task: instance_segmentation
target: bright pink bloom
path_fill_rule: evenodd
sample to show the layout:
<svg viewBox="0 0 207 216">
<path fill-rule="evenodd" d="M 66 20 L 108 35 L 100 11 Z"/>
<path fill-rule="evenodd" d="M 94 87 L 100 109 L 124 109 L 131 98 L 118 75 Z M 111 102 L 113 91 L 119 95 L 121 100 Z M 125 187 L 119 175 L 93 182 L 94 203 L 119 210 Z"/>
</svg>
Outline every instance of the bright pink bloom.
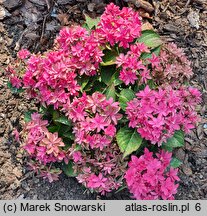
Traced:
<svg viewBox="0 0 207 216">
<path fill-rule="evenodd" d="M 113 139 L 115 135 L 116 130 L 115 126 L 118 124 L 118 120 L 122 119 L 122 115 L 118 113 L 120 109 L 118 102 L 113 102 L 112 98 L 107 101 L 106 96 L 98 92 L 94 92 L 91 96 L 86 96 L 86 94 L 79 98 L 75 98 L 70 105 L 66 104 L 63 109 L 64 112 L 66 112 L 66 116 L 74 122 L 73 131 L 75 135 L 75 142 L 83 146 L 91 147 L 92 149 L 97 148 L 103 149 L 104 147 L 109 145 Z"/>
<path fill-rule="evenodd" d="M 22 87 L 22 83 L 21 79 L 17 78 L 19 77 L 14 76 L 10 78 L 10 81 L 13 87 L 18 88 Z"/>
<path fill-rule="evenodd" d="M 140 81 L 141 84 L 147 82 L 147 80 L 151 79 L 150 73 L 148 69 L 145 66 L 140 58 L 142 52 L 149 52 L 149 51 L 146 46 L 142 43 L 137 43 L 135 44 L 130 46 L 130 49 L 124 57 L 123 53 L 121 53 L 116 59 L 116 61 L 117 67 L 121 67 L 121 70 L 119 78 L 127 85 L 136 83 L 134 82 L 140 78 L 141 78 Z"/>
<path fill-rule="evenodd" d="M 74 162 L 76 163 L 82 160 L 82 156 L 80 151 L 76 151 L 72 154 Z"/>
<path fill-rule="evenodd" d="M 163 199 L 165 200 L 170 199 L 174 199 L 174 194 L 176 194 L 178 185 L 174 182 L 180 180 L 177 176 L 177 169 L 171 168 L 170 167 L 170 171 L 167 171 L 167 168 L 170 164 L 171 157 L 171 153 L 166 152 L 162 151 L 155 158 L 149 150 L 145 148 L 143 156 L 138 157 L 132 156 L 131 160 L 128 164 L 129 167 L 125 175 L 126 182 L 130 191 L 136 199 L 143 200 Z"/>
<path fill-rule="evenodd" d="M 181 129 L 188 133 L 188 132 L 195 127 L 195 124 L 199 119 L 195 111 L 195 107 L 201 100 L 199 91 L 194 89 L 185 87 L 181 87 L 180 89 L 174 90 L 168 87 L 168 89 L 160 88 L 157 90 L 151 90 L 147 85 L 144 90 L 140 91 L 135 95 L 138 97 L 129 102 L 126 111 L 129 121 L 129 126 L 133 128 L 137 128 L 138 133 L 144 138 L 151 141 L 152 144 L 158 143 L 159 146 L 175 133 L 175 131 Z"/>
<path fill-rule="evenodd" d="M 96 31 L 98 32 L 105 42 L 109 42 L 112 46 L 116 44 L 117 44 L 121 47 L 125 48 L 129 47 L 129 43 L 133 42 L 134 39 L 139 37 L 141 34 L 141 18 L 138 13 L 129 8 L 124 7 L 121 11 L 118 6 L 116 6 L 112 3 L 108 5 L 107 6 L 104 13 L 102 14 L 98 28 Z"/>
</svg>

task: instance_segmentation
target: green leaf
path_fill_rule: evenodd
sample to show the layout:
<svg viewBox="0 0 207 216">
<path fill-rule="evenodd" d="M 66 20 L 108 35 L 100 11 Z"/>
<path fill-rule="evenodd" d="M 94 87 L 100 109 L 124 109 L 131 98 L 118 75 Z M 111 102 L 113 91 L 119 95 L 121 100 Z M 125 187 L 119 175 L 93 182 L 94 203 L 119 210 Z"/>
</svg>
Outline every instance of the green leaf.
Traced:
<svg viewBox="0 0 207 216">
<path fill-rule="evenodd" d="M 73 135 L 72 131 L 68 131 L 64 133 L 63 132 L 62 136 L 71 140 L 74 140 L 75 138 L 74 133 Z"/>
<path fill-rule="evenodd" d="M 116 100 L 116 96 L 115 87 L 113 83 L 112 85 L 110 85 L 107 89 L 105 94 L 107 99 L 111 98 L 112 97 L 114 101 Z"/>
<path fill-rule="evenodd" d="M 116 67 L 112 66 L 108 66 L 104 67 L 101 67 L 101 71 L 100 73 L 101 77 L 101 81 L 105 83 L 106 85 L 110 85 L 112 82 L 112 78 L 116 70 Z"/>
<path fill-rule="evenodd" d="M 114 50 L 105 49 L 104 52 L 103 50 L 104 56 L 102 58 L 103 62 L 101 62 L 101 66 L 107 66 L 114 65 L 116 61 L 116 57 L 118 56 L 117 52 Z"/>
<path fill-rule="evenodd" d="M 151 58 L 153 53 L 157 56 L 159 56 L 161 48 L 161 46 L 159 46 L 157 47 L 153 49 L 152 49 L 150 53 L 142 53 L 141 55 L 141 59 L 144 59 L 142 60 L 146 59 Z"/>
<path fill-rule="evenodd" d="M 101 67 L 101 73 L 100 71 L 101 77 L 101 81 L 105 83 L 108 86 L 112 84 L 114 84 L 114 86 L 117 86 L 123 83 L 119 78 L 119 73 L 120 72 L 116 71 L 116 66 L 114 65 L 109 66 Z"/>
<path fill-rule="evenodd" d="M 143 42 L 146 46 L 153 48 L 160 46 L 162 43 L 162 42 L 159 35 L 155 32 L 151 30 L 145 30 L 144 32 L 143 30 L 141 37 L 138 37 L 140 38 L 136 41 L 141 43 Z"/>
<path fill-rule="evenodd" d="M 120 94 L 119 99 L 120 107 L 125 111 L 127 106 L 127 102 L 129 102 L 131 100 L 135 97 L 135 94 L 133 90 L 129 89 L 123 89 Z"/>
<path fill-rule="evenodd" d="M 174 168 L 178 168 L 182 163 L 180 160 L 174 157 L 173 157 L 170 163 L 170 166 Z"/>
<path fill-rule="evenodd" d="M 53 121 L 66 125 L 71 126 L 71 120 L 70 122 L 66 116 L 62 116 L 57 118 Z"/>
<path fill-rule="evenodd" d="M 162 144 L 162 148 L 166 150 L 171 152 L 174 148 L 181 147 L 185 146 L 184 145 L 184 132 L 180 130 L 179 130 L 177 131 L 176 131 L 172 137 L 167 140 L 167 142 Z"/>
<path fill-rule="evenodd" d="M 31 110 L 24 113 L 24 121 L 26 122 L 30 122 L 31 121 L 31 117 L 32 113 L 37 112 L 36 110 Z"/>
<path fill-rule="evenodd" d="M 112 82 L 113 82 L 115 86 L 117 86 L 123 83 L 119 78 L 120 73 L 117 71 L 113 74 L 112 78 Z"/>
<path fill-rule="evenodd" d="M 77 175 L 78 174 L 74 173 L 73 164 L 72 160 L 71 162 L 70 160 L 68 164 L 64 164 L 62 168 L 63 171 L 67 176 L 72 177 L 76 177 Z"/>
<path fill-rule="evenodd" d="M 100 20 L 100 17 L 95 18 L 97 19 L 92 19 L 92 18 L 85 14 L 84 13 L 86 21 L 85 22 L 89 29 L 94 29 L 92 28 L 97 27 L 98 24 Z"/>
<path fill-rule="evenodd" d="M 48 131 L 52 133 L 60 131 L 59 130 L 60 126 L 54 125 L 55 126 L 50 126 L 48 127 Z"/>
<path fill-rule="evenodd" d="M 20 93 L 24 91 L 24 88 L 23 90 L 20 86 L 20 88 L 16 88 L 12 86 L 11 82 L 7 82 L 7 86 L 11 91 L 12 93 L 16 94 Z"/>
<path fill-rule="evenodd" d="M 48 112 L 48 108 L 43 106 L 40 106 L 39 112 L 42 114 L 46 114 Z"/>
<path fill-rule="evenodd" d="M 142 143 L 142 139 L 140 135 L 137 133 L 136 129 L 132 129 L 127 127 L 122 127 L 118 132 L 116 136 L 117 142 L 121 152 L 125 154 L 123 154 L 123 158 L 124 158 L 129 155 L 133 152 L 137 150 L 138 150 Z"/>
<path fill-rule="evenodd" d="M 87 85 L 88 85 L 90 78 L 89 76 L 83 75 L 82 75 L 80 79 L 81 80 L 77 80 L 79 81 L 79 85 L 81 86 L 81 90 L 82 92 Z"/>
<path fill-rule="evenodd" d="M 95 80 L 93 87 L 92 86 L 92 91 L 90 92 L 96 92 L 96 91 L 100 92 L 104 92 L 103 91 L 106 87 L 106 85 L 104 83 L 97 80 L 96 82 Z"/>
</svg>

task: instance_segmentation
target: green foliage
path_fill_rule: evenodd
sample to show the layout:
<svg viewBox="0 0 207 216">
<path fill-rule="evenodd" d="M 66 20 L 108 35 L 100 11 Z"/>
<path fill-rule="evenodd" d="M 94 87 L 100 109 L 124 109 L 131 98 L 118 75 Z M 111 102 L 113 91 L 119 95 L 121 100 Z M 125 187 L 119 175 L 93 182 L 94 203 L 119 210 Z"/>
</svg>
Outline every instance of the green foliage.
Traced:
<svg viewBox="0 0 207 216">
<path fill-rule="evenodd" d="M 167 142 L 162 144 L 162 148 L 168 151 L 172 152 L 174 148 L 181 147 L 185 146 L 184 145 L 184 132 L 180 130 L 179 130 L 177 131 L 176 131 L 172 137 L 167 140 Z"/>
<path fill-rule="evenodd" d="M 71 162 L 70 160 L 68 164 L 64 164 L 62 165 L 62 169 L 65 174 L 70 177 L 76 177 L 77 175 L 78 174 L 74 173 L 73 164 L 72 160 Z"/>
<path fill-rule="evenodd" d="M 25 90 L 21 88 L 16 88 L 12 86 L 11 82 L 7 82 L 7 86 L 11 91 L 12 93 L 17 94 L 21 93 Z"/>
<path fill-rule="evenodd" d="M 142 139 L 140 135 L 137 133 L 136 129 L 134 129 L 128 128 L 127 126 L 122 128 L 118 131 L 118 132 L 116 136 L 117 142 L 121 152 L 123 153 L 123 158 L 124 158 L 129 155 L 133 152 L 137 150 L 138 150 L 142 143 Z"/>
<path fill-rule="evenodd" d="M 144 32 L 143 30 L 141 37 L 140 36 L 138 40 L 137 38 L 137 42 L 143 43 L 147 46 L 151 48 L 154 48 L 159 46 L 163 43 L 162 42 L 159 35 L 155 32 L 152 30 L 145 30 Z"/>
<path fill-rule="evenodd" d="M 151 49 L 150 53 L 142 53 L 141 58 L 141 59 L 145 60 L 146 59 L 151 58 L 153 53 L 157 56 L 159 56 L 161 48 L 161 46 L 159 46 L 153 49 Z"/>
<path fill-rule="evenodd" d="M 173 157 L 170 163 L 170 166 L 174 168 L 178 168 L 181 164 L 182 166 L 182 162 L 178 159 L 174 157 Z"/>
<path fill-rule="evenodd" d="M 115 88 L 114 84 L 111 84 L 107 89 L 105 94 L 107 99 L 113 98 L 114 101 L 116 101 L 116 95 Z"/>
<path fill-rule="evenodd" d="M 61 116 L 59 117 L 55 119 L 54 118 L 54 122 L 57 122 L 71 127 L 72 125 L 71 124 L 71 120 L 70 122 L 66 116 Z"/>
<path fill-rule="evenodd" d="M 85 21 L 86 19 L 85 24 L 86 25 L 82 26 L 88 29 L 92 29 L 96 27 L 97 27 L 98 24 L 100 20 L 100 19 L 98 16 L 96 19 L 92 19 L 92 18 L 85 14 L 84 13 L 85 17 Z"/>
<path fill-rule="evenodd" d="M 116 58 L 118 55 L 118 53 L 114 50 L 105 49 L 103 52 L 104 54 L 103 58 L 102 56 L 103 62 L 102 61 L 101 66 L 107 66 L 114 65 L 116 60 Z"/>
<path fill-rule="evenodd" d="M 133 90 L 129 89 L 123 89 L 120 94 L 119 99 L 120 107 L 125 111 L 127 106 L 127 102 L 129 102 L 131 100 L 135 97 L 135 94 Z"/>
<path fill-rule="evenodd" d="M 26 122 L 30 122 L 31 121 L 31 117 L 32 113 L 37 112 L 36 110 L 31 110 L 24 113 L 24 121 Z"/>
</svg>

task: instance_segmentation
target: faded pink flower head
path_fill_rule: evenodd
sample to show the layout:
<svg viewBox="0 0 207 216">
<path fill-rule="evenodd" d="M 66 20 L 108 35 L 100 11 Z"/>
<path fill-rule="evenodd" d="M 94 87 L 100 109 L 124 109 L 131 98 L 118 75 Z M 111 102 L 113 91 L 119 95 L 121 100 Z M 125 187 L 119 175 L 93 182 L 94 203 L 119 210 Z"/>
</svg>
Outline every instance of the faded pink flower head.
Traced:
<svg viewBox="0 0 207 216">
<path fill-rule="evenodd" d="M 17 53 L 17 57 L 23 60 L 24 59 L 28 58 L 30 56 L 30 52 L 26 49 L 22 49 Z"/>
</svg>

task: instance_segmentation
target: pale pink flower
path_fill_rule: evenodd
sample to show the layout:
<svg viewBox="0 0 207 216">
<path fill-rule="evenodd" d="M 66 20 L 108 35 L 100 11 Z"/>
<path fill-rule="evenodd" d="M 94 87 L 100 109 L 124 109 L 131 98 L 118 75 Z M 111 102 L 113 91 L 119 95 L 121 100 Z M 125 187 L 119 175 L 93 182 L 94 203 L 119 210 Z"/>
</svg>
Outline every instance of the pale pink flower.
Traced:
<svg viewBox="0 0 207 216">
<path fill-rule="evenodd" d="M 17 53 L 17 57 L 23 60 L 24 59 L 28 58 L 30 56 L 30 52 L 26 49 L 22 49 Z"/>
</svg>

